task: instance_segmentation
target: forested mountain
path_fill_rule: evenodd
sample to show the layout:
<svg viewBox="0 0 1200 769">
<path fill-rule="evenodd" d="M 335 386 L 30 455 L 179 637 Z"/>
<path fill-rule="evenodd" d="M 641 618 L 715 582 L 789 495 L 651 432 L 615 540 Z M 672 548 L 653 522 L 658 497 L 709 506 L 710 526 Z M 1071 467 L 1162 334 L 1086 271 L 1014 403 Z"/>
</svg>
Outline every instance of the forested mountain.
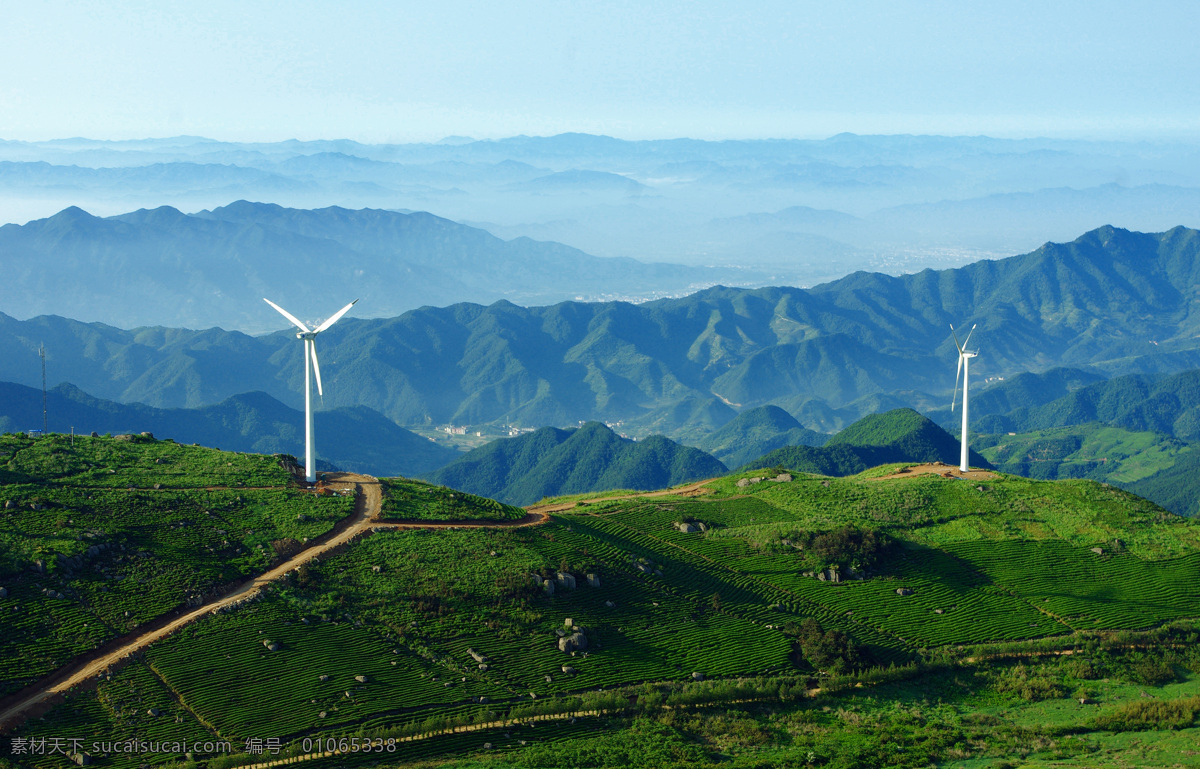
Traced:
<svg viewBox="0 0 1200 769">
<path fill-rule="evenodd" d="M 427 307 L 385 320 L 344 319 L 320 338 L 327 402 L 332 406 L 368 405 L 401 424 L 511 422 L 533 426 L 599 419 L 645 425 L 669 434 L 691 420 L 718 426 L 740 410 L 773 403 L 802 418 L 857 404 L 867 414 L 901 393 L 915 406 L 948 402 L 953 386 L 954 349 L 948 324 L 979 323 L 973 341 L 982 352 L 972 369 L 975 376 L 997 376 L 1067 366 L 1108 374 L 1176 371 L 1200 365 L 1200 317 L 1193 288 L 1200 280 L 1200 232 L 1180 228 L 1156 235 L 1103 227 L 1067 244 L 1051 244 L 1024 256 L 898 277 L 863 272 L 816 288 L 708 289 L 687 297 L 639 304 L 569 302 L 525 309 L 508 302 Z M 39 383 L 38 342 L 48 345 L 51 381 L 69 380 L 101 397 L 166 407 L 206 405 L 247 390 L 263 390 L 295 407 L 302 389 L 301 349 L 290 330 L 258 338 L 217 329 L 199 331 L 147 328 L 128 331 L 51 316 L 19 321 L 0 315 L 0 348 L 16 382 Z"/>
<path fill-rule="evenodd" d="M 898 409 L 868 416 L 831 437 L 823 446 L 790 446 L 777 449 L 745 465 L 742 469 L 781 467 L 799 471 L 835 476 L 851 475 L 878 465 L 905 462 L 923 463 L 940 461 L 948 465 L 958 466 L 960 455 L 960 441 L 927 418 L 910 409 Z M 968 460 L 971 467 L 991 468 L 991 463 L 972 449 Z"/>
<path fill-rule="evenodd" d="M 524 303 L 619 296 L 663 296 L 742 275 L 740 271 L 644 263 L 626 258 L 599 258 L 560 244 L 521 238 L 505 241 L 487 232 L 426 213 L 331 208 L 305 210 L 242 201 L 191 216 L 167 206 L 100 219 L 74 206 L 46 219 L 0 227 L 0 251 L 5 257 L 8 285 L 4 311 L 20 316 L 54 313 L 126 326 L 165 325 L 199 328 L 214 326 L 264 332 L 276 325 L 262 310 L 261 296 L 270 296 L 286 307 L 329 313 L 354 297 L 363 299 L 357 310 L 371 317 L 392 316 L 423 305 L 506 298 Z"/>
<path fill-rule="evenodd" d="M 621 438 L 603 424 L 590 422 L 577 429 L 544 428 L 522 436 L 494 441 L 469 452 L 451 464 L 427 476 L 433 482 L 518 505 L 527 505 L 549 496 L 615 489 L 652 490 L 727 473 L 727 468 L 713 457 L 695 448 L 679 445 L 659 435 L 636 441 Z"/>
<path fill-rule="evenodd" d="M 304 460 L 304 412 L 291 409 L 263 392 L 251 392 L 231 397 L 215 405 L 192 409 L 160 409 L 138 403 L 124 404 L 96 398 L 71 385 L 65 383 L 47 392 L 47 421 L 50 432 L 84 434 L 153 432 L 157 438 L 254 453 L 289 453 Z M 380 475 L 413 475 L 436 469 L 460 456 L 458 452 L 434 443 L 393 423 L 381 414 L 366 407 L 358 406 L 316 411 L 314 416 L 318 459 L 341 469 Z M 0 432 L 43 429 L 42 391 L 21 385 L 0 381 Z"/>
<path fill-rule="evenodd" d="M 698 441 L 697 446 L 713 455 L 728 467 L 739 467 L 771 451 L 785 446 L 800 445 L 820 446 L 829 436 L 805 428 L 792 416 L 778 406 L 766 405 L 741 412 L 737 417 Z"/>
</svg>

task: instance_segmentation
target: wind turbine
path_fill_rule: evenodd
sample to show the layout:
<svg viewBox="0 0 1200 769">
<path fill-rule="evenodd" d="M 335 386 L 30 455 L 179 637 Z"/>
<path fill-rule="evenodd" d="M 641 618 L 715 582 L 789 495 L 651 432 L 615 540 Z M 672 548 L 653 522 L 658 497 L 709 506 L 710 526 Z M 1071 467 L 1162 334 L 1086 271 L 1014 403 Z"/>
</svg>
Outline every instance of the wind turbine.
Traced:
<svg viewBox="0 0 1200 769">
<path fill-rule="evenodd" d="M 311 330 L 295 317 L 269 299 L 263 298 L 267 303 L 297 327 L 301 331 L 296 336 L 304 342 L 306 436 L 306 481 L 313 484 L 316 480 L 314 432 L 314 419 L 311 394 L 312 388 L 312 375 L 315 375 L 318 394 L 323 395 L 318 361 L 315 349 L 315 336 L 327 329 L 343 316 L 358 300 L 354 300 L 315 328 Z"/>
<path fill-rule="evenodd" d="M 951 328 L 958 353 L 958 370 L 956 374 L 956 382 L 955 391 L 952 401 L 952 413 L 957 396 L 959 376 L 961 375 L 963 385 L 960 471 L 964 473 L 968 472 L 968 419 L 969 397 L 968 389 L 969 371 L 969 360 L 977 356 L 979 352 L 971 352 L 965 349 L 977 324 L 973 325 L 968 333 L 966 340 L 960 345 L 952 323 Z"/>
</svg>

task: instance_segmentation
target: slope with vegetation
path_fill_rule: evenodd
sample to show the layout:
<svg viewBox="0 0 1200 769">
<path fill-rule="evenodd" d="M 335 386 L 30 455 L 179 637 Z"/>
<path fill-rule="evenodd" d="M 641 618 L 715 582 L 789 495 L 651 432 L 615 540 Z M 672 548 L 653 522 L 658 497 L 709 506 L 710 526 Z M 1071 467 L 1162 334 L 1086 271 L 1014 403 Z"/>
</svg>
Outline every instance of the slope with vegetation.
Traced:
<svg viewBox="0 0 1200 769">
<path fill-rule="evenodd" d="M 961 455 L 961 443 L 936 424 L 912 409 L 904 408 L 865 417 L 832 436 L 821 446 L 788 446 L 774 450 L 746 464 L 744 469 L 784 466 L 804 472 L 835 476 L 853 475 L 879 465 L 904 462 L 913 463 L 939 462 L 957 466 Z M 971 448 L 968 463 L 973 467 L 992 467 L 985 458 Z"/>
<path fill-rule="evenodd" d="M 893 467 L 845 478 L 751 472 L 710 481 L 701 494 L 581 500 L 539 526 L 523 528 L 382 530 L 290 575 L 261 600 L 197 621 L 21 730 L 22 736 L 79 735 L 87 739 L 230 740 L 243 752 L 250 737 L 275 736 L 284 754 L 297 755 L 320 736 L 397 739 L 382 751 L 317 760 L 316 765 L 374 764 L 393 767 L 421 760 L 474 759 L 499 766 L 601 766 L 630 758 L 682 766 L 911 766 L 1032 754 L 1067 765 L 1096 766 L 1101 751 L 1123 751 L 1123 730 L 1159 733 L 1193 724 L 1199 659 L 1195 650 L 1200 591 L 1191 577 L 1200 562 L 1200 526 L 1120 490 L 1088 481 L 1045 482 L 1004 475 L 978 482 L 900 472 Z M 391 501 L 428 507 L 430 519 L 456 504 L 488 507 L 451 490 L 397 481 L 388 484 Z M 1154 690 L 1163 708 L 1138 708 L 1137 690 Z M 104 765 L 133 767 L 145 757 L 111 754 Z M 1079 648 L 1086 654 L 1045 658 L 1027 655 Z M 212 766 L 264 760 L 244 752 Z M 1045 731 L 1046 707 L 1054 709 L 1060 729 Z M 895 434 L 878 424 L 861 438 Z M 1101 705 L 1081 710 L 1078 697 Z"/>
<path fill-rule="evenodd" d="M 168 612 L 196 602 L 254 574 L 330 529 L 353 509 L 353 498 L 312 496 L 290 486 L 291 476 L 284 466 L 293 458 L 238 454 L 182 445 L 139 435 L 124 439 L 58 435 L 37 439 L 9 434 L 0 437 L 0 584 L 5 589 L 0 600 L 0 694 L 10 693 L 71 659 Z"/>
<path fill-rule="evenodd" d="M 707 435 L 695 443 L 698 447 L 710 453 L 728 467 L 739 467 L 775 449 L 793 445 L 820 446 L 827 440 L 826 436 L 806 428 L 791 415 L 777 406 L 768 405 L 744 411 L 720 428 Z"/>
<path fill-rule="evenodd" d="M 195 408 L 160 409 L 138 403 L 124 404 L 92 397 L 67 383 L 47 392 L 47 425 L 52 432 L 140 433 L 144 430 L 175 441 L 248 452 L 304 455 L 304 412 L 289 408 L 263 392 L 240 393 L 214 405 Z M 435 443 L 395 424 L 382 414 L 361 405 L 314 412 L 318 461 L 341 469 L 377 475 L 412 475 L 436 469 L 460 456 L 455 450 Z M 40 428 L 43 423 L 43 399 L 40 390 L 0 381 L 0 431 Z"/>
<path fill-rule="evenodd" d="M 468 453 L 427 477 L 435 483 L 516 504 L 530 504 L 544 497 L 616 489 L 648 490 L 666 487 L 726 473 L 726 466 L 698 449 L 677 444 L 659 435 L 638 441 L 621 438 L 605 425 L 593 422 L 576 429 L 543 428 L 520 437 L 496 440 Z"/>
</svg>

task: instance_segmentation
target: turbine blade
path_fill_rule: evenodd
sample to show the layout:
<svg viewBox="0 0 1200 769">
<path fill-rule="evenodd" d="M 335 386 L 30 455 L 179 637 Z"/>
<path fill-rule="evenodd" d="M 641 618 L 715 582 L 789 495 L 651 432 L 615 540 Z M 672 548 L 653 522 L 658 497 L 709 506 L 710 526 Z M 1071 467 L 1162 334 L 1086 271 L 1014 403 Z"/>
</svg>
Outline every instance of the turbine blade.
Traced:
<svg viewBox="0 0 1200 769">
<path fill-rule="evenodd" d="M 960 356 L 963 351 L 963 346 L 959 344 L 955 330 L 952 323 L 950 326 L 955 343 Z"/>
<path fill-rule="evenodd" d="M 344 307 L 317 327 L 314 331 L 314 333 L 319 333 L 325 330 L 331 326 L 345 314 L 358 300 L 358 298 Z"/>
<path fill-rule="evenodd" d="M 969 340 L 977 324 L 974 324 L 968 334 L 966 339 L 963 343 L 962 350 L 966 351 Z"/>
<path fill-rule="evenodd" d="M 322 384 L 317 356 L 315 349 L 315 340 L 307 340 L 316 383 L 319 395 L 323 398 Z"/>
<path fill-rule="evenodd" d="M 272 302 L 268 299 L 264 298 L 265 303 L 266 302 L 301 330 L 306 333 L 310 331 L 304 324 L 281 307 Z"/>
</svg>

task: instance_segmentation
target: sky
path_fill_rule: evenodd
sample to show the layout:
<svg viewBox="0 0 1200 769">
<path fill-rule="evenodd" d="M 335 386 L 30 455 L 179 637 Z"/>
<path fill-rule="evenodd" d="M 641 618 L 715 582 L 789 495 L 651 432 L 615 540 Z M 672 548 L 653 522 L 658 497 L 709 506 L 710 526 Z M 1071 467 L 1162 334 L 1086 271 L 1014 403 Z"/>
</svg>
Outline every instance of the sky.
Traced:
<svg viewBox="0 0 1200 769">
<path fill-rule="evenodd" d="M 494 138 L 579 131 L 628 138 L 822 138 L 839 132 L 969 134 L 1098 138 L 1200 138 L 1200 15 L 1193 0 L 1151 2 L 998 2 L 796 1 L 533 2 L 528 0 L 408 2 L 210 0 L 172 3 L 113 0 L 106 2 L 6 2 L 0 49 L 0 139 L 39 140 L 80 136 L 110 139 L 197 135 L 232 141 L 345 138 L 368 142 L 434 141 L 449 135 Z"/>
</svg>

